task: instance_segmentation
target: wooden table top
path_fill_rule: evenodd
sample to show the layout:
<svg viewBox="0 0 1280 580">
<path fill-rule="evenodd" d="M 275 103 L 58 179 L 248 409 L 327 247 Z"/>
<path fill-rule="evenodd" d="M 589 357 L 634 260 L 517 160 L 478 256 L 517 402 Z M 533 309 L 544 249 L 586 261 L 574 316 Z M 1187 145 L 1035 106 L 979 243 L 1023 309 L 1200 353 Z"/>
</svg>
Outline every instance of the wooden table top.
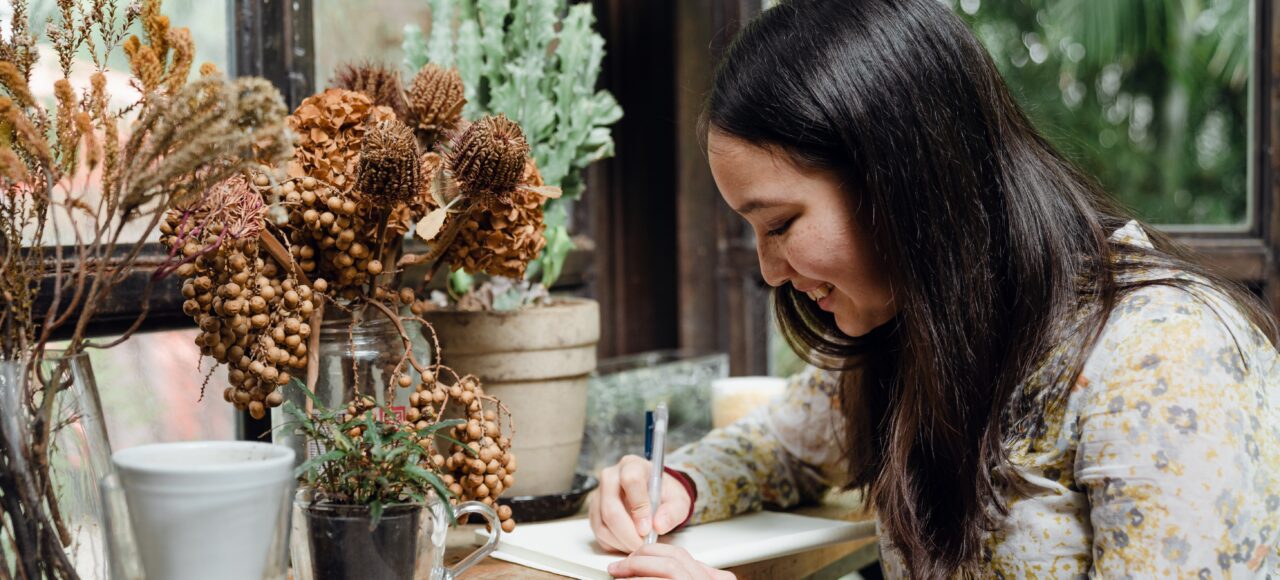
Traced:
<svg viewBox="0 0 1280 580">
<path fill-rule="evenodd" d="M 875 536 L 833 545 L 809 551 L 737 567 L 729 569 L 741 580 L 755 579 L 804 578 L 834 579 L 861 568 L 878 560 L 878 545 Z M 874 517 L 863 507 L 860 495 L 856 493 L 833 493 L 827 496 L 821 504 L 795 509 L 794 513 L 811 516 L 852 521 L 868 521 Z M 464 580 L 552 580 L 564 577 L 487 557 L 459 577 Z M 448 538 L 445 561 L 451 566 L 475 549 L 474 531 L 479 525 L 471 524 L 450 531 Z M 573 517 L 586 517 L 584 512 Z"/>
</svg>

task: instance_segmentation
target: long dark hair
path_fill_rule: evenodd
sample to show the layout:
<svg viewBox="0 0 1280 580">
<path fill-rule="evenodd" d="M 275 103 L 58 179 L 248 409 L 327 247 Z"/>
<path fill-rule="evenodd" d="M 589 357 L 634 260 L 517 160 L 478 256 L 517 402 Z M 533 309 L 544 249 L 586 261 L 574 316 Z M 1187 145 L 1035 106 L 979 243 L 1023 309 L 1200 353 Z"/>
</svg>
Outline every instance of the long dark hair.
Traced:
<svg viewBox="0 0 1280 580">
<path fill-rule="evenodd" d="M 797 165 L 838 172 L 853 197 L 857 223 L 869 231 L 889 270 L 898 316 L 864 337 L 841 336 L 832 318 L 787 284 L 774 290 L 776 315 L 786 338 L 811 363 L 844 370 L 841 405 L 848 427 L 845 444 L 854 487 L 866 488 L 883 527 L 914 576 L 938 577 L 975 565 L 985 534 L 1005 511 L 996 490 L 1015 483 L 1004 476 L 1007 407 L 1017 389 L 1054 345 L 1068 338 L 1080 341 L 1079 355 L 1052 384 L 1073 382 L 1119 297 L 1150 284 L 1208 285 L 1224 293 L 1275 343 L 1275 325 L 1255 296 L 1197 265 L 1183 247 L 1148 227 L 1155 250 L 1109 242 L 1109 234 L 1133 219 L 1036 132 L 1010 95 L 988 54 L 959 18 L 936 0 L 786 0 L 749 23 L 730 46 L 717 70 L 703 119 L 706 129 L 781 150 Z M 1184 274 L 1155 279 L 1122 275 L 1155 267 Z M 1084 322 L 1064 333 L 1058 321 L 1082 318 Z"/>
</svg>

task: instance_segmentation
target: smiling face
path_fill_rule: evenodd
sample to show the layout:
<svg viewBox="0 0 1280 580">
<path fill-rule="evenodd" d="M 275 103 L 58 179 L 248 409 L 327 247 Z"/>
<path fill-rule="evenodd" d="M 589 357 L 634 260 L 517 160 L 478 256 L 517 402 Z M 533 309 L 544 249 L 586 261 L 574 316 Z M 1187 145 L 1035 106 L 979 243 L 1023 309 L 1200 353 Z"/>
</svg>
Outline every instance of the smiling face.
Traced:
<svg viewBox="0 0 1280 580">
<path fill-rule="evenodd" d="M 852 201 L 835 173 L 798 167 L 784 155 L 714 130 L 708 134 L 708 156 L 712 174 L 725 201 L 749 222 L 755 233 L 761 272 L 766 282 L 775 288 L 787 283 L 816 301 L 820 308 L 833 314 L 839 330 L 849 337 L 862 336 L 891 319 L 896 312 L 887 271 L 882 258 L 874 249 L 870 233 L 857 222 Z"/>
</svg>

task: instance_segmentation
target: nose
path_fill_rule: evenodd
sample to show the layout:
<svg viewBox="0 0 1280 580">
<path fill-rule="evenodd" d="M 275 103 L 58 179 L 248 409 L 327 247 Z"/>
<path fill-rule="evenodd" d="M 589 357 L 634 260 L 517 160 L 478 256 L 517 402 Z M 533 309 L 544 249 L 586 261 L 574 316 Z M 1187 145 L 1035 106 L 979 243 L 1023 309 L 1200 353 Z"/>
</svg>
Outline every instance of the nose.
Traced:
<svg viewBox="0 0 1280 580">
<path fill-rule="evenodd" d="M 761 244 L 757 239 L 757 253 L 761 274 L 766 283 L 773 287 L 779 287 L 787 282 L 794 273 L 785 255 L 783 255 L 769 244 Z"/>
</svg>

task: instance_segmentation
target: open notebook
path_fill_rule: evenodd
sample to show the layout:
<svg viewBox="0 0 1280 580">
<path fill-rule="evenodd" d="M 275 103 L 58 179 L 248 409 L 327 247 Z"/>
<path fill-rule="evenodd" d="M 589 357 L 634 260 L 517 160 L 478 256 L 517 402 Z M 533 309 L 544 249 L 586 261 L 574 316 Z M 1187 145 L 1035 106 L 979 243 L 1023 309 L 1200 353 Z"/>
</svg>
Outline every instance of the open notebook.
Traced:
<svg viewBox="0 0 1280 580">
<path fill-rule="evenodd" d="M 874 522 L 850 522 L 765 511 L 707 524 L 688 527 L 676 533 L 664 536 L 658 541 L 686 548 L 695 559 L 715 568 L 725 568 L 778 557 L 837 543 L 869 537 L 875 534 Z M 498 548 L 493 557 L 529 567 L 583 580 L 609 580 L 611 576 L 606 571 L 608 564 L 624 557 L 619 554 L 605 552 L 596 545 L 588 519 L 578 518 L 537 524 L 519 524 L 514 532 L 502 535 Z M 478 539 L 485 539 L 486 532 L 482 529 L 477 532 Z"/>
</svg>

